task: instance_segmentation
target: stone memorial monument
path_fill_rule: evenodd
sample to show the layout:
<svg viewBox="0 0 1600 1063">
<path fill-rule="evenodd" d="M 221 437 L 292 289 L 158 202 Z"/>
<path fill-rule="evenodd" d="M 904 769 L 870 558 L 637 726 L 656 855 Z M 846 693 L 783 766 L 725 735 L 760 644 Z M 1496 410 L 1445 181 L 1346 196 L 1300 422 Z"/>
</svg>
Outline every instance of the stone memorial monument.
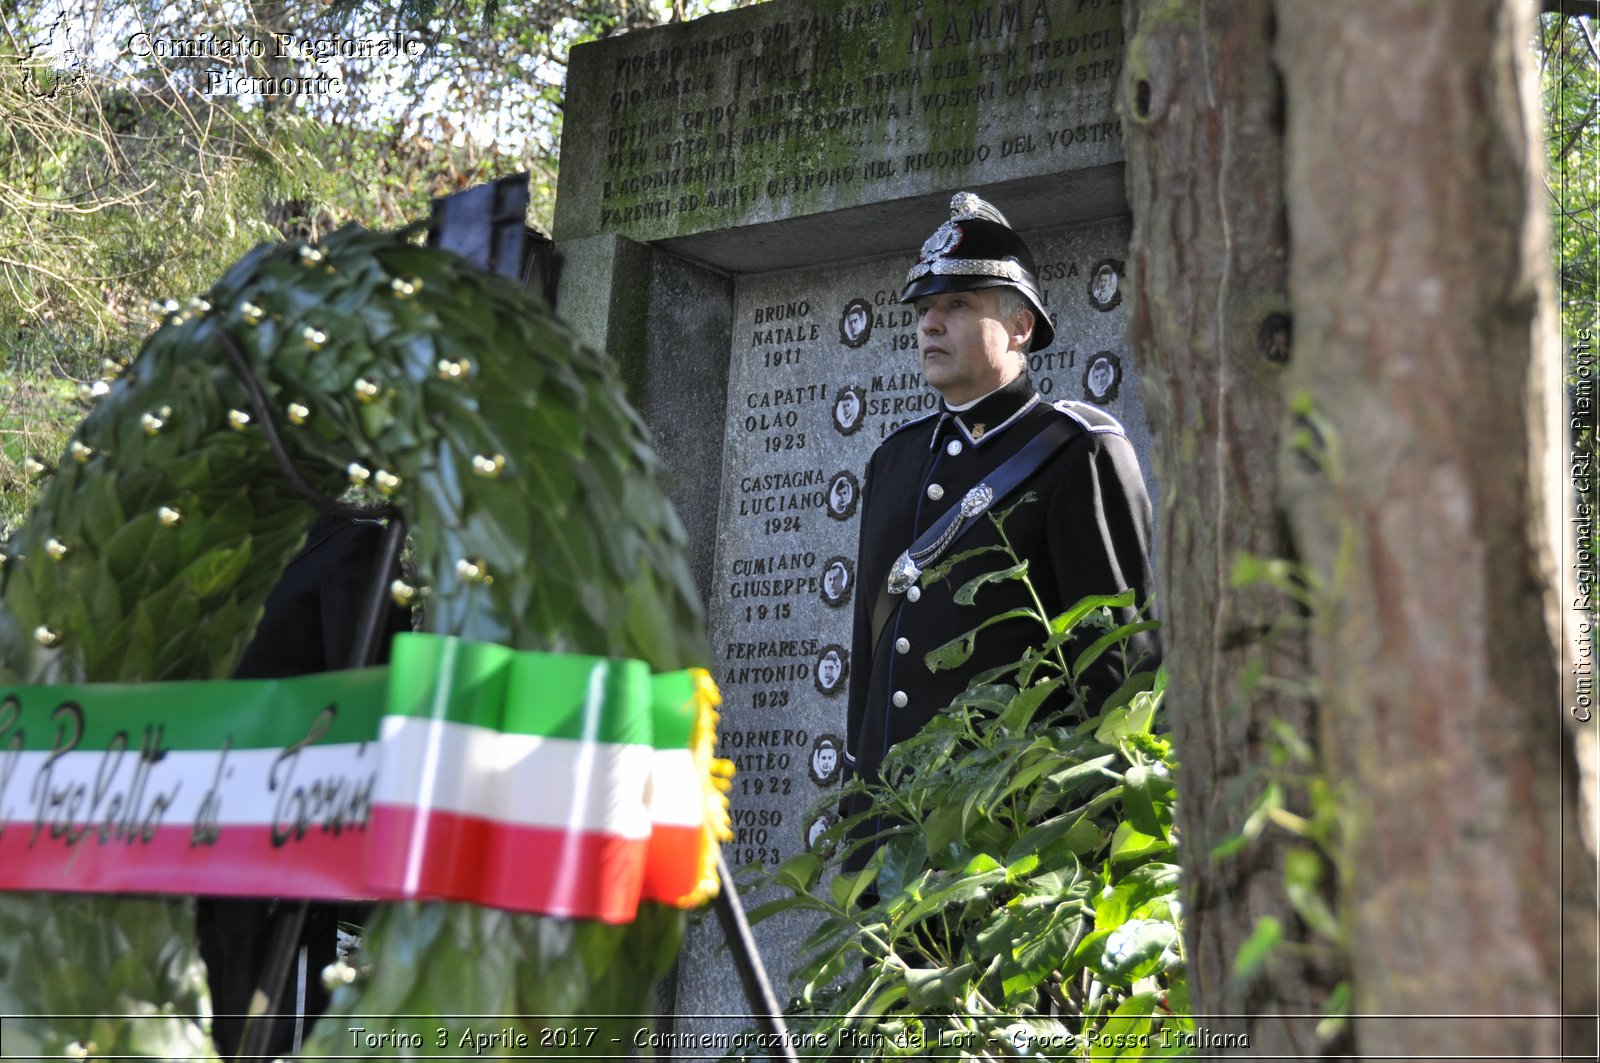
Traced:
<svg viewBox="0 0 1600 1063">
<path fill-rule="evenodd" d="M 1123 285 L 1130 228 L 1123 183 L 1123 130 L 1113 102 L 1122 55 L 1121 8 L 1111 0 L 777 0 L 759 6 L 577 47 L 571 56 L 556 217 L 560 313 L 617 359 L 673 478 L 668 488 L 691 535 L 696 576 L 707 601 L 717 680 L 725 696 L 721 753 L 737 762 L 727 863 L 774 865 L 807 848 L 829 817 L 812 809 L 838 787 L 850 658 L 855 579 L 862 471 L 872 450 L 894 427 L 937 409 L 938 397 L 920 378 L 913 310 L 895 300 L 920 246 L 957 191 L 975 191 L 1001 208 L 1030 242 L 1058 339 L 1031 357 L 1031 374 L 1046 398 L 1096 402 L 1122 419 L 1143 460 L 1149 439 L 1125 332 Z M 731 973 L 713 920 L 689 939 L 677 999 L 682 1044 L 745 1027 L 747 1006 Z M 780 997 L 810 923 L 801 915 L 760 924 L 755 930 Z"/>
</svg>

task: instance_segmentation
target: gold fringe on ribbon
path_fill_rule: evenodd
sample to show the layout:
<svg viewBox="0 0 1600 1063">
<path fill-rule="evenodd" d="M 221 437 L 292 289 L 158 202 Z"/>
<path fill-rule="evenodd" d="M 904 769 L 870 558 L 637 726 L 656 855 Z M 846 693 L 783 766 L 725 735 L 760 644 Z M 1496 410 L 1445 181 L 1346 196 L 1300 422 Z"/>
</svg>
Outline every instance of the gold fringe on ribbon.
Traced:
<svg viewBox="0 0 1600 1063">
<path fill-rule="evenodd" d="M 735 766 L 731 760 L 715 757 L 721 695 L 708 670 L 696 668 L 691 670 L 694 686 L 695 719 L 692 726 L 689 746 L 697 776 L 701 779 L 704 805 L 698 882 L 695 889 L 677 902 L 683 907 L 700 907 L 718 894 L 717 855 L 722 844 L 733 839 L 729 798 Z"/>
</svg>

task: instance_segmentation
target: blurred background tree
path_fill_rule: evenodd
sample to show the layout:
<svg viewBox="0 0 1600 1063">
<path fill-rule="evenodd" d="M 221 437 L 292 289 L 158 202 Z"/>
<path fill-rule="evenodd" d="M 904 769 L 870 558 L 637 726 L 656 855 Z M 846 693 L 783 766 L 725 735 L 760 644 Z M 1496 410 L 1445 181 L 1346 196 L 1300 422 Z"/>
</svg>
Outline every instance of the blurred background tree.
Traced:
<svg viewBox="0 0 1600 1063">
<path fill-rule="evenodd" d="M 148 329 L 148 303 L 197 291 L 258 241 L 318 238 L 347 221 L 382 230 L 426 216 L 430 199 L 518 170 L 531 173 L 531 224 L 548 229 L 553 212 L 567 54 L 575 44 L 736 5 L 734 0 L 15 0 L 0 7 L 0 539 L 16 526 L 32 497 L 21 466 L 30 453 L 53 459 L 83 411 L 77 393 L 99 375 L 102 360 L 131 357 Z M 213 69 L 226 78 L 337 75 L 343 94 L 254 95 L 207 91 Z M 420 43 L 415 51 L 352 57 L 306 55 L 299 43 L 382 36 Z M 261 42 L 261 57 L 219 47 L 199 56 L 172 55 L 166 42 L 242 40 Z"/>
<path fill-rule="evenodd" d="M 742 0 L 12 0 L 0 14 L 0 537 L 14 527 L 30 496 L 20 466 L 27 453 L 53 455 L 82 411 L 74 399 L 104 358 L 130 355 L 144 335 L 148 301 L 196 289 L 258 240 L 318 236 L 351 219 L 379 229 L 422 216 L 430 198 L 521 169 L 532 174 L 532 224 L 548 227 L 553 211 L 566 57 L 573 44 L 740 5 Z M 1564 326 L 1569 336 L 1589 318 L 1600 262 L 1600 92 L 1594 3 L 1543 0 L 1535 47 L 1543 77 L 1551 211 Z M 136 54 L 129 41 L 139 32 L 161 39 L 274 40 L 274 32 L 301 41 L 392 32 L 425 45 L 421 55 L 319 62 L 275 55 L 183 58 Z M 197 91 L 210 67 L 244 77 L 336 72 L 346 88 L 342 96 L 246 97 Z"/>
<path fill-rule="evenodd" d="M 1549 0 L 1536 25 L 1526 0 L 1353 0 L 1334 6 L 1287 0 L 1128 0 L 1122 93 L 1132 225 L 1130 345 L 1141 362 L 1157 480 L 1169 484 L 1158 552 L 1174 741 L 1181 759 L 1187 967 L 1193 1007 L 1246 1034 L 1261 1055 L 1563 1051 L 1593 1058 L 1592 1022 L 1549 1020 L 1594 1012 L 1593 943 L 1593 833 L 1582 833 L 1574 729 L 1564 733 L 1557 707 L 1579 617 L 1565 617 L 1572 543 L 1554 557 L 1573 489 L 1561 448 L 1593 446 L 1565 429 L 1557 363 L 1593 324 L 1594 4 Z M 1334 1019 L 1311 1031 L 1287 1018 L 1325 1008 Z M 1494 1015 L 1493 1030 L 1460 1019 L 1420 1024 L 1413 1017 Z M 1569 332 L 1558 346 L 1556 273 Z M 1184 201 L 1209 205 L 1198 214 L 1167 209 Z"/>
<path fill-rule="evenodd" d="M 1600 54 L 1594 24 L 1600 5 L 1562 0 L 1544 0 L 1535 47 L 1539 56 L 1547 154 L 1547 181 L 1564 347 L 1568 349 L 1580 330 L 1595 328 L 1596 293 L 1600 291 Z M 1581 426 L 1575 444 L 1593 453 L 1595 438 L 1592 424 Z M 1579 485 L 1583 503 L 1596 503 L 1595 478 L 1587 478 Z M 1577 383 L 1570 374 L 1567 382 L 1569 393 Z"/>
</svg>

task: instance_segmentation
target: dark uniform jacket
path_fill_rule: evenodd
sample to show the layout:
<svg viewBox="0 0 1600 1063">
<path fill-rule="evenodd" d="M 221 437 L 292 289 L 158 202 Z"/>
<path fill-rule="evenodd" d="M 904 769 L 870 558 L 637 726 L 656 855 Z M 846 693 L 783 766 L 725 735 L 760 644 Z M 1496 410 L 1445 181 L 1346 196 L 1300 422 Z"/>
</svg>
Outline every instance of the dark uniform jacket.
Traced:
<svg viewBox="0 0 1600 1063">
<path fill-rule="evenodd" d="M 1030 491 L 1039 498 L 1016 508 L 1003 527 L 1014 550 L 1029 563 L 1028 576 L 1051 617 L 1091 594 L 1109 594 L 1132 588 L 1141 607 L 1154 591 L 1150 559 L 1151 508 L 1133 449 L 1115 418 L 1095 407 L 1077 403 L 1055 406 L 1041 398 L 1025 373 L 964 412 L 954 413 L 947 408 L 901 427 L 884 440 L 868 462 L 864 483 L 847 728 L 847 765 L 872 780 L 889 747 L 909 737 L 955 699 L 978 673 L 1018 660 L 1024 650 L 1044 640 L 1043 628 L 1033 619 L 1012 619 L 980 632 L 972 658 L 961 668 L 933 673 L 925 666 L 924 655 L 974 628 L 987 617 L 1032 604 L 1025 587 L 1015 580 L 986 584 L 971 607 L 956 604 L 951 596 L 972 577 L 1010 565 L 1004 554 L 990 553 L 959 563 L 946 581 L 909 590 L 875 645 L 870 645 L 873 607 L 895 559 L 953 505 L 1052 421 L 1069 420 L 1075 432 L 1021 487 L 993 503 L 990 513 L 1001 513 Z M 1123 662 L 1109 654 L 1085 676 L 1090 699 L 1104 699 L 1122 682 Z M 972 523 L 945 556 L 1001 542 L 993 523 L 985 516 Z M 1155 640 L 1145 635 L 1131 644 L 1129 656 L 1154 660 Z"/>
<path fill-rule="evenodd" d="M 383 536 L 381 524 L 323 515 L 313 523 L 306 540 L 268 596 L 261 621 L 234 671 L 235 678 L 281 678 L 349 667 L 359 619 L 366 605 Z M 200 897 L 196 909 L 197 934 L 213 998 L 213 1037 L 223 1059 L 237 1057 L 244 1030 L 244 1017 L 263 972 L 284 906 L 269 900 Z M 305 948 L 306 1031 L 330 1000 L 320 972 L 336 958 L 337 921 L 365 907 L 319 903 L 311 904 L 300 942 Z M 293 1047 L 297 970 L 293 970 L 281 1004 L 287 1015 L 274 1022 L 267 1048 L 275 1054 L 288 1055 Z M 392 606 L 384 612 L 378 664 L 386 661 L 392 635 L 410 629 L 409 610 Z M 262 894 L 270 894 L 272 883 L 262 882 Z"/>
</svg>

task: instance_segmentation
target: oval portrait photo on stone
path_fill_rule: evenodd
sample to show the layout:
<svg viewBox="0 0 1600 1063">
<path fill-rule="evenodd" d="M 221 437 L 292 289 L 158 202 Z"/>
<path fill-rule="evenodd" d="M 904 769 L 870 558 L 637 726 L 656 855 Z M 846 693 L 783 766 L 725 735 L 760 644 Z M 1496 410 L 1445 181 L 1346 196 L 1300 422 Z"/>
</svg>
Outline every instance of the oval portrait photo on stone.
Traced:
<svg viewBox="0 0 1600 1063">
<path fill-rule="evenodd" d="M 820 836 L 838 822 L 838 818 L 833 812 L 823 812 L 810 822 L 805 833 L 805 846 L 807 851 L 811 851 L 815 846 Z"/>
<path fill-rule="evenodd" d="M 850 301 L 845 308 L 840 319 L 839 330 L 841 341 L 848 347 L 857 348 L 866 343 L 870 337 L 873 325 L 872 306 L 866 299 L 857 298 Z"/>
<path fill-rule="evenodd" d="M 849 601 L 854 581 L 854 562 L 844 556 L 834 556 L 826 562 L 821 578 L 821 587 L 820 596 L 825 603 L 832 607 L 841 607 Z"/>
<path fill-rule="evenodd" d="M 860 496 L 859 481 L 849 470 L 842 470 L 834 475 L 830 481 L 826 499 L 826 507 L 829 517 L 841 521 L 850 519 L 854 515 Z"/>
<path fill-rule="evenodd" d="M 831 697 L 836 696 L 847 689 L 849 670 L 849 650 L 838 644 L 829 644 L 823 648 L 816 661 L 813 670 L 814 683 L 819 693 Z"/>
<path fill-rule="evenodd" d="M 1085 398 L 1099 405 L 1106 405 L 1116 400 L 1120 385 L 1121 377 L 1120 358 L 1110 351 L 1102 351 L 1093 356 L 1086 367 L 1083 384 Z"/>
<path fill-rule="evenodd" d="M 809 762 L 808 773 L 811 780 L 820 787 L 832 786 L 839 781 L 841 773 L 843 744 L 841 739 L 835 734 L 829 733 L 818 735 L 814 742 Z"/>
<path fill-rule="evenodd" d="M 1108 311 L 1121 304 L 1120 282 L 1123 272 L 1123 261 L 1109 258 L 1098 261 L 1089 276 L 1088 293 L 1091 305 L 1099 311 Z"/>
<path fill-rule="evenodd" d="M 861 428 L 865 413 L 865 388 L 858 386 L 850 386 L 839 390 L 832 408 L 832 419 L 835 430 L 846 436 L 853 434 Z"/>
</svg>

